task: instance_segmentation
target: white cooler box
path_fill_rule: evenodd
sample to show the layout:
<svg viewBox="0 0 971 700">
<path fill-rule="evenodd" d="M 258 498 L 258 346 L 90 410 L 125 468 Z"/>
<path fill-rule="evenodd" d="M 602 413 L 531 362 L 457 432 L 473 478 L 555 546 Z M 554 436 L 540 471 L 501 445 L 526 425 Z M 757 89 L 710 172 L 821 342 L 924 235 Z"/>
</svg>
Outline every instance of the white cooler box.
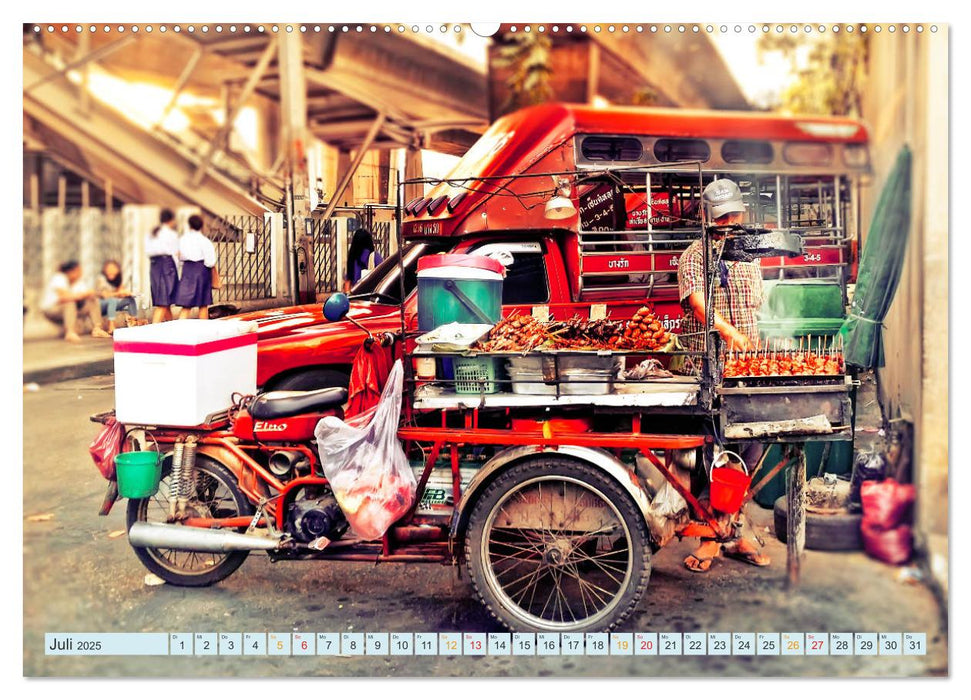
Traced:
<svg viewBox="0 0 971 700">
<path fill-rule="evenodd" d="M 223 412 L 231 406 L 233 393 L 256 394 L 257 338 L 255 323 L 230 320 L 185 319 L 150 325 L 117 329 L 114 335 L 115 399 L 116 419 L 122 423 L 189 427 L 206 423 L 208 418 Z"/>
</svg>

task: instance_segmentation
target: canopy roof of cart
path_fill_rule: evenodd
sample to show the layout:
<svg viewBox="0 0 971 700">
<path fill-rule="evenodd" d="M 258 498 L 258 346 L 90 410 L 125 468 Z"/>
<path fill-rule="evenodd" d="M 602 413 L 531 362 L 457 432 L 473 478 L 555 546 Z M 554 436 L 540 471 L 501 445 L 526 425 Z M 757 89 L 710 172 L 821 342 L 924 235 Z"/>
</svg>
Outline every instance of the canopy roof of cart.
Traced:
<svg viewBox="0 0 971 700">
<path fill-rule="evenodd" d="M 656 137 L 679 139 L 720 139 L 807 144 L 841 144 L 865 146 L 868 140 L 867 128 L 860 122 L 849 118 L 829 117 L 786 116 L 754 112 L 689 110 L 660 108 L 612 107 L 551 103 L 519 110 L 496 121 L 473 148 L 468 151 L 445 180 L 439 182 L 422 198 L 406 204 L 404 223 L 405 235 L 446 234 L 458 230 L 458 224 L 492 196 L 512 195 L 512 190 L 518 190 L 521 203 L 527 197 L 549 197 L 553 194 L 555 174 L 571 175 L 579 169 L 574 155 L 557 152 L 576 135 L 598 135 Z M 651 167 L 646 154 L 639 162 L 605 163 L 599 168 Z M 523 211 L 542 224 L 543 208 L 525 205 Z M 866 159 L 858 165 L 844 170 L 866 170 Z M 586 164 L 583 169 L 587 172 L 596 172 L 597 164 Z M 518 177 L 526 181 L 514 184 L 505 179 Z"/>
</svg>

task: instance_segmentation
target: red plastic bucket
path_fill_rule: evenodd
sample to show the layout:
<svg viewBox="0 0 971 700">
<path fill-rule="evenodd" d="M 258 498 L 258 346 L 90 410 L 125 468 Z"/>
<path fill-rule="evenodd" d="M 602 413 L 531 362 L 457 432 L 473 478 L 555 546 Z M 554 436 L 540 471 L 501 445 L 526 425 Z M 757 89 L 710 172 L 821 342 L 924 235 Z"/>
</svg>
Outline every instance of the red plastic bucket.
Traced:
<svg viewBox="0 0 971 700">
<path fill-rule="evenodd" d="M 710 504 L 712 508 L 723 513 L 734 513 L 739 511 L 752 478 L 746 471 L 742 471 L 729 467 L 713 467 L 710 474 Z M 745 469 L 744 461 L 733 453 L 724 451 L 721 455 L 733 455 Z"/>
</svg>

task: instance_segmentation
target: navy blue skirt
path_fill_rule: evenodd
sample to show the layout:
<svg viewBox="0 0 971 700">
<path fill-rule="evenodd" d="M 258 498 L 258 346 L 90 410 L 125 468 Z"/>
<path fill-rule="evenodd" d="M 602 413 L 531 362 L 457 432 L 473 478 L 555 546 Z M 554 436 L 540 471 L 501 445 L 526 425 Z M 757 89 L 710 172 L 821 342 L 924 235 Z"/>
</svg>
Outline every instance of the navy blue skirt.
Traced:
<svg viewBox="0 0 971 700">
<path fill-rule="evenodd" d="M 163 307 L 174 304 L 179 282 L 178 272 L 175 262 L 168 254 L 150 257 L 150 281 L 152 301 L 152 306 Z"/>
<path fill-rule="evenodd" d="M 183 261 L 182 275 L 175 300 L 175 304 L 181 307 L 209 307 L 212 303 L 212 290 L 211 286 L 212 278 L 211 268 L 207 267 L 202 261 Z"/>
</svg>

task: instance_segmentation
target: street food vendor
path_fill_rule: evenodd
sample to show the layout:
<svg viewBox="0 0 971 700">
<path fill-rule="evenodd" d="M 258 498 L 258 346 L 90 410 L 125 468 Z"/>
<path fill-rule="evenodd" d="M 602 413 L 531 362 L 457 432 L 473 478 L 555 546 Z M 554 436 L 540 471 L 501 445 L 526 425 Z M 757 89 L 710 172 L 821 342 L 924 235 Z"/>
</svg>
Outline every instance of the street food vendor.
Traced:
<svg viewBox="0 0 971 700">
<path fill-rule="evenodd" d="M 744 350 L 752 349 L 758 337 L 757 314 L 763 302 L 763 287 L 760 263 L 757 258 L 754 262 L 719 261 L 714 296 L 714 326 L 729 348 Z M 679 338 L 686 350 L 698 352 L 703 351 L 706 316 L 706 301 L 704 297 L 704 259 L 701 238 L 692 243 L 680 257 L 678 268 L 679 295 L 683 312 L 683 316 Z M 724 227 L 743 223 L 745 207 L 739 187 L 732 180 L 721 179 L 712 181 L 705 189 L 702 198 L 708 214 L 710 237 L 716 241 L 723 239 Z"/>
<path fill-rule="evenodd" d="M 757 315 L 763 301 L 763 284 L 760 264 L 757 258 L 754 262 L 719 261 L 714 292 L 714 326 L 728 348 L 751 350 L 759 337 Z M 704 253 L 701 238 L 691 244 L 680 257 L 678 269 L 679 297 L 684 312 L 679 339 L 686 351 L 701 352 L 704 348 L 704 336 L 706 320 L 706 302 L 704 294 Z M 707 212 L 710 237 L 716 242 L 723 240 L 725 228 L 744 221 L 745 204 L 737 184 L 727 179 L 716 179 L 704 189 L 702 199 Z M 700 573 L 708 571 L 714 558 L 721 554 L 758 566 L 769 565 L 769 558 L 761 553 L 754 539 L 742 536 L 744 523 L 743 515 L 737 514 L 734 524 L 739 537 L 725 544 L 703 538 L 698 548 L 683 561 L 687 569 Z M 763 447 L 756 443 L 751 443 L 742 456 L 750 468 L 759 460 Z"/>
</svg>

